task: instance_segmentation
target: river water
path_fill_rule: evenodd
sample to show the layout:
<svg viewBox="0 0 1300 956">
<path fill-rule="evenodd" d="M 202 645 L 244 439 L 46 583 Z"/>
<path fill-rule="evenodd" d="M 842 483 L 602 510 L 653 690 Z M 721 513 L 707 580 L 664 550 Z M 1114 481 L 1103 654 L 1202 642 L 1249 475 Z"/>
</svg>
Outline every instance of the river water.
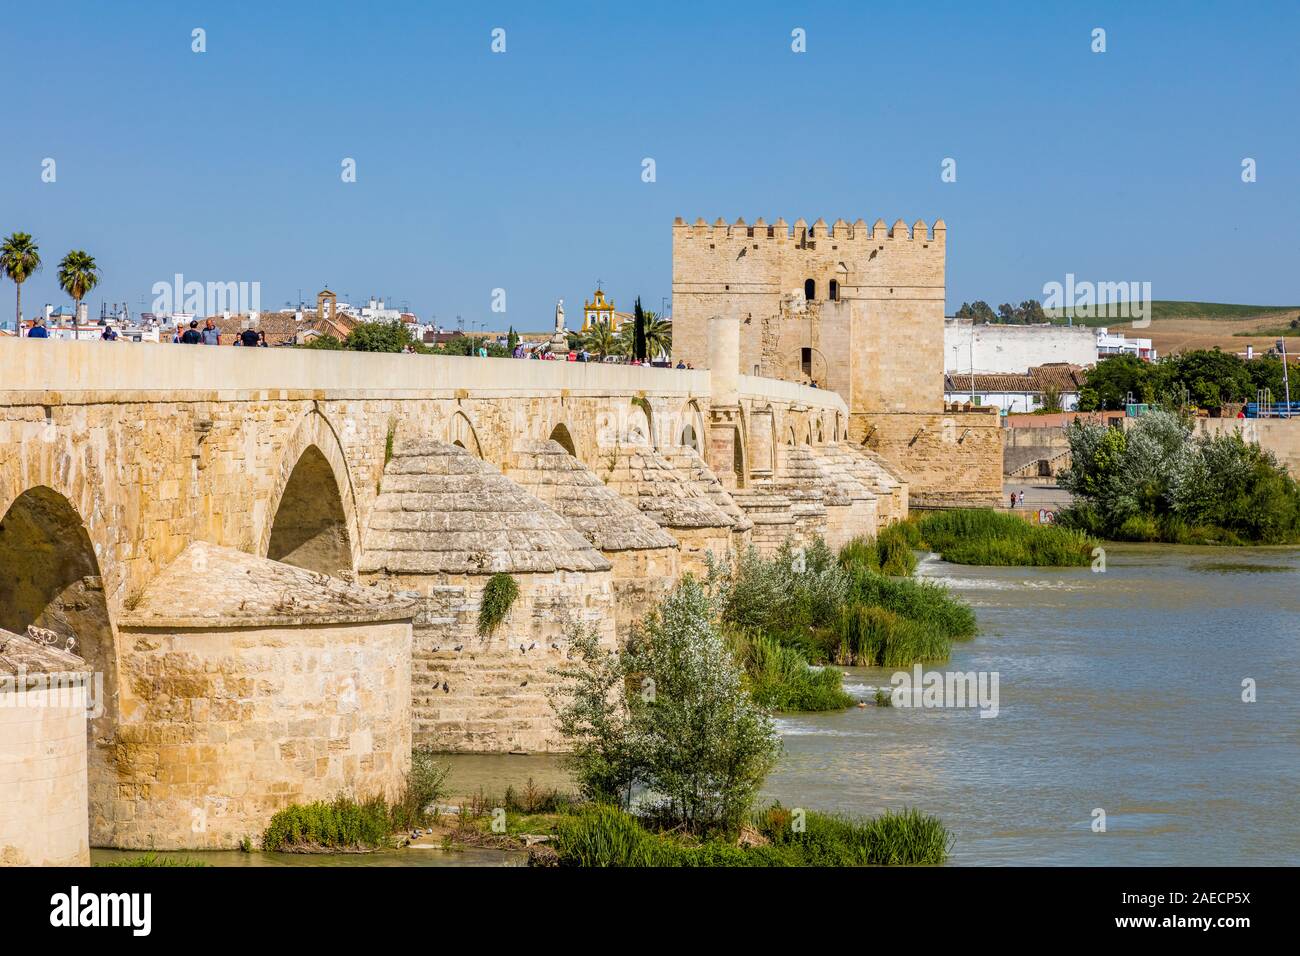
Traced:
<svg viewBox="0 0 1300 956">
<path fill-rule="evenodd" d="M 910 806 L 938 816 L 954 832 L 953 864 L 1215 865 L 1300 864 L 1300 550 L 1107 545 L 1105 571 L 952 566 L 930 556 L 917 574 L 940 581 L 976 609 L 981 634 L 955 647 L 951 660 L 928 671 L 998 673 L 998 715 L 981 719 L 978 709 L 879 707 L 777 717 L 785 751 L 763 794 L 789 806 L 869 815 Z M 507 785 L 570 788 L 556 757 L 450 755 L 449 786 L 453 795 L 500 795 Z M 480 851 L 401 850 L 377 855 L 188 854 L 218 865 L 505 865 L 522 863 L 522 855 Z M 846 689 L 869 700 L 876 687 L 889 689 L 892 669 L 844 668 Z M 1256 702 L 1242 702 L 1244 679 L 1256 682 Z M 1094 832 L 1094 810 L 1104 810 L 1106 832 Z M 112 859 L 114 851 L 95 851 L 96 862 Z"/>
<path fill-rule="evenodd" d="M 1300 861 L 1300 549 L 1217 549 L 1108 545 L 1105 571 L 966 567 L 926 559 L 917 574 L 940 580 L 975 608 L 981 631 L 976 640 L 956 646 L 950 662 L 927 669 L 999 673 L 999 714 L 982 719 L 977 709 L 876 708 L 778 718 L 786 753 L 765 789 L 787 805 L 865 813 L 911 806 L 939 816 L 956 835 L 951 858 L 955 864 L 1187 865 L 1294 864 Z M 869 698 L 874 687 L 889 687 L 892 670 L 847 668 L 846 687 Z M 1257 682 L 1257 702 L 1241 701 L 1246 677 Z M 1105 833 L 1092 830 L 1096 808 L 1105 811 Z"/>
</svg>

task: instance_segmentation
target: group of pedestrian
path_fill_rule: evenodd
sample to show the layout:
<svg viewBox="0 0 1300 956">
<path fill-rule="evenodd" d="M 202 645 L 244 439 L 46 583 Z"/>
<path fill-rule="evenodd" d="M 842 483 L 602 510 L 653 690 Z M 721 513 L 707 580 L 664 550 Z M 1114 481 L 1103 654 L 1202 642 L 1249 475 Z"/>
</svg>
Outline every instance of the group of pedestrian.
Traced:
<svg viewBox="0 0 1300 956">
<path fill-rule="evenodd" d="M 1019 504 L 1020 508 L 1024 506 L 1025 494 L 1023 490 L 1018 493 L 1013 490 L 1010 494 L 1010 508 L 1015 509 Z"/>
<path fill-rule="evenodd" d="M 173 335 L 172 342 L 179 344 L 220 345 L 222 336 L 220 330 L 210 317 L 200 330 L 197 320 L 191 320 L 187 328 L 182 331 L 179 326 Z M 270 347 L 264 332 L 248 328 L 235 337 L 233 345 L 247 347 Z"/>
</svg>

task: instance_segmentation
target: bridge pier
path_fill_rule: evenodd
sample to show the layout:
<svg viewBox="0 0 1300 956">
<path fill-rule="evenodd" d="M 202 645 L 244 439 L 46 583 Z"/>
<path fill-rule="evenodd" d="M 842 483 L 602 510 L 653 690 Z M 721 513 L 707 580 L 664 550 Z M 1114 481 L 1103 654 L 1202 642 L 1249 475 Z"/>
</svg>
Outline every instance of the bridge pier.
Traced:
<svg viewBox="0 0 1300 956">
<path fill-rule="evenodd" d="M 547 690 L 555 684 L 551 670 L 566 660 L 569 622 L 596 628 L 604 645 L 615 647 L 615 587 L 611 563 L 550 507 L 489 465 L 456 446 L 418 439 L 398 444 L 386 468 L 367 530 L 360 572 L 366 582 L 419 594 L 420 608 L 415 620 L 412 658 L 413 734 L 416 744 L 453 752 L 549 752 L 561 747 Z M 495 574 L 509 574 L 519 591 L 504 618 L 492 627 L 481 626 L 484 590 Z"/>
<path fill-rule="evenodd" d="M 257 843 L 272 814 L 290 804 L 332 799 L 339 794 L 395 799 L 403 786 L 411 758 L 411 622 L 416 609 L 411 599 L 221 547 L 196 542 L 184 551 L 119 619 L 122 684 L 110 775 L 92 783 L 93 845 L 135 849 L 236 848 L 245 837 Z"/>
</svg>

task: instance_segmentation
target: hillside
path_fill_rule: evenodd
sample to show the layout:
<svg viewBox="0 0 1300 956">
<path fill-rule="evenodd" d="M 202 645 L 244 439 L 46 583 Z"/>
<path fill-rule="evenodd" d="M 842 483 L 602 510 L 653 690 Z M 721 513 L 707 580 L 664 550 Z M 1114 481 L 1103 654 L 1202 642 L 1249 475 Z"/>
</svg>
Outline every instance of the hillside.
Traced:
<svg viewBox="0 0 1300 956">
<path fill-rule="evenodd" d="M 1180 321 L 1187 320 L 1206 321 L 1243 322 L 1265 318 L 1273 320 L 1272 327 L 1285 326 L 1289 319 L 1300 313 L 1300 306 L 1272 306 L 1165 300 L 1153 300 L 1150 304 L 1150 318 L 1154 321 Z M 1121 327 L 1128 324 L 1128 320 L 1112 317 L 1076 317 L 1072 324 L 1093 327 Z M 1058 310 L 1047 310 L 1054 322 L 1066 322 Z"/>
</svg>

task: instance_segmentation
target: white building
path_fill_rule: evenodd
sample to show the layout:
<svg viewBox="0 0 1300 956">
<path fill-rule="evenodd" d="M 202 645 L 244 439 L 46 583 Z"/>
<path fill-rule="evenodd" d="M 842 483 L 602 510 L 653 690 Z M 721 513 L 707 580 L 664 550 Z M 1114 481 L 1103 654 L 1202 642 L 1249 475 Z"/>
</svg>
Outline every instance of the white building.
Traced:
<svg viewBox="0 0 1300 956">
<path fill-rule="evenodd" d="M 1128 338 L 1122 333 L 1110 333 L 1107 328 L 1097 328 L 1096 333 L 1096 341 L 1098 357 L 1125 354 L 1133 355 L 1145 361 L 1154 361 L 1159 357 L 1150 338 Z"/>
<path fill-rule="evenodd" d="M 1098 342 L 1095 330 L 1082 326 L 1040 325 L 1021 325 L 990 323 L 976 324 L 967 319 L 946 318 L 944 328 L 944 349 L 945 371 L 968 373 L 1023 373 L 1032 367 L 1056 363 L 1086 366 L 1095 364 L 1098 357 Z"/>
<path fill-rule="evenodd" d="M 1029 413 L 1043 409 L 1047 395 L 1056 391 L 1062 411 L 1077 411 L 1083 379 L 1083 370 L 1078 366 L 1061 363 L 1053 363 L 1031 368 L 1022 373 L 985 373 L 951 372 L 945 373 L 945 401 L 984 407 L 994 406 L 1000 409 L 1002 414 Z"/>
<path fill-rule="evenodd" d="M 389 322 L 398 321 L 402 314 L 401 310 L 386 308 L 384 300 L 371 297 L 367 305 L 361 308 L 360 315 L 362 321 L 371 322 Z"/>
</svg>

